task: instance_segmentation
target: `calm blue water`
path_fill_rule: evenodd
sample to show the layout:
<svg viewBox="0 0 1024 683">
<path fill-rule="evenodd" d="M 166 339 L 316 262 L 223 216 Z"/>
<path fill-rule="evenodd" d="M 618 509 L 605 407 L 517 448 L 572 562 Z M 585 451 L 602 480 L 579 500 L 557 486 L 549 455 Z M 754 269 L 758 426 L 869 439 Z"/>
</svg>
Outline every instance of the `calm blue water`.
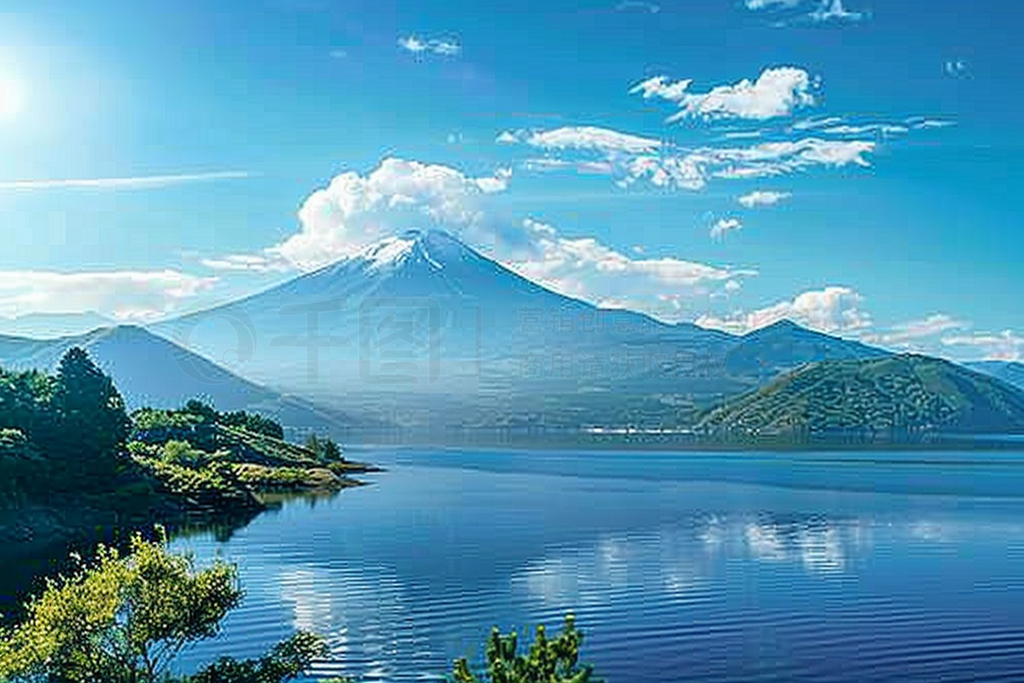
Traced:
<svg viewBox="0 0 1024 683">
<path fill-rule="evenodd" d="M 189 652 L 192 664 L 219 654 L 255 656 L 297 628 L 315 630 L 329 638 L 332 659 L 317 666 L 315 675 L 352 675 L 375 681 L 417 681 L 440 677 L 458 655 L 476 658 L 490 626 L 556 625 L 572 610 L 586 634 L 584 656 L 609 683 L 761 681 L 836 683 L 1024 680 L 1024 453 L 849 454 L 785 456 L 543 452 L 381 451 L 358 455 L 389 467 L 368 486 L 313 505 L 300 500 L 258 518 L 224 543 L 204 535 L 175 541 L 205 560 L 219 554 L 238 563 L 248 595 L 243 606 L 229 618 L 220 640 Z"/>
</svg>

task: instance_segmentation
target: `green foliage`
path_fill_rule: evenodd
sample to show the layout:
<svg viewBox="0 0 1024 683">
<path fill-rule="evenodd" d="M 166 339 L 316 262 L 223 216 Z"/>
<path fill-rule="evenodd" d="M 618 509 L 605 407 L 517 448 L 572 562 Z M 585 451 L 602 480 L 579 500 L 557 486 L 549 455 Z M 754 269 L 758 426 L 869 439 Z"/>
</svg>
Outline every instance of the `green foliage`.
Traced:
<svg viewBox="0 0 1024 683">
<path fill-rule="evenodd" d="M 185 679 L 185 683 L 276 683 L 292 680 L 308 669 L 314 660 L 327 655 L 327 648 L 322 638 L 310 633 L 300 632 L 291 638 L 277 645 L 264 657 L 254 660 L 239 661 L 229 658 L 224 658 L 206 667 L 196 674 Z"/>
<path fill-rule="evenodd" d="M 755 435 L 861 434 L 866 437 L 939 432 L 1011 433 L 1024 431 L 1024 393 L 998 381 L 945 361 L 921 356 L 904 355 L 871 360 L 826 362 L 810 365 L 787 375 L 758 391 L 728 402 L 705 416 L 698 427 L 711 433 Z"/>
<path fill-rule="evenodd" d="M 192 399 L 188 401 L 181 411 L 197 418 L 201 422 L 216 422 L 218 418 L 218 414 L 214 407 L 199 400 Z"/>
<path fill-rule="evenodd" d="M 174 495 L 189 498 L 216 498 L 226 494 L 234 494 L 238 488 L 226 477 L 220 468 L 211 468 L 195 469 L 159 459 L 141 459 L 140 463 Z"/>
<path fill-rule="evenodd" d="M 253 433 L 281 440 L 284 440 L 284 430 L 281 424 L 269 418 L 253 413 L 241 411 L 219 414 L 218 422 L 224 426 L 241 428 Z"/>
<path fill-rule="evenodd" d="M 210 452 L 193 447 L 189 442 L 172 440 L 164 444 L 159 450 L 160 458 L 164 463 L 195 469 L 200 469 L 215 463 L 224 462 L 230 458 L 230 453 L 226 451 Z"/>
<path fill-rule="evenodd" d="M 191 556 L 169 553 L 162 528 L 156 541 L 148 541 L 139 535 L 132 538 L 130 554 L 123 556 L 113 549 L 101 547 L 94 562 L 81 565 L 77 573 L 69 577 L 49 581 L 43 593 L 28 604 L 25 619 L 18 625 L 0 632 L 0 682 L 11 683 L 284 683 L 301 675 L 315 659 L 327 654 L 323 640 L 315 635 L 301 632 L 277 645 L 263 658 L 243 661 L 223 658 L 194 675 L 176 679 L 169 674 L 177 654 L 190 644 L 216 636 L 224 618 L 243 598 L 235 567 L 219 561 L 206 568 L 198 570 Z"/>
<path fill-rule="evenodd" d="M 43 459 L 21 430 L 13 429 L 0 429 L 0 509 L 18 501 L 22 494 L 32 490 L 37 483 L 33 480 Z"/>
<path fill-rule="evenodd" d="M 84 350 L 76 347 L 69 350 L 61 360 L 57 375 L 57 388 L 52 400 L 57 412 L 59 435 L 48 444 L 47 452 L 50 456 L 60 460 L 69 481 L 77 488 L 95 489 L 103 486 L 106 479 L 114 472 L 118 453 L 128 437 L 130 425 L 123 400 L 110 378 L 95 365 Z"/>
<path fill-rule="evenodd" d="M 156 430 L 190 429 L 203 421 L 200 417 L 190 412 L 152 409 L 154 408 L 142 408 L 132 413 L 132 420 L 136 429 L 145 431 Z"/>
<path fill-rule="evenodd" d="M 454 683 L 587 683 L 592 681 L 592 667 L 578 665 L 580 647 L 584 635 L 576 628 L 574 617 L 568 614 L 561 633 L 553 639 L 548 637 L 544 626 L 537 626 L 535 639 L 527 654 L 518 654 L 518 634 L 502 635 L 496 627 L 493 631 L 486 647 L 487 670 L 482 679 L 472 672 L 466 659 L 459 659 L 455 663 L 451 678 Z"/>
<path fill-rule="evenodd" d="M 25 622 L 0 635 L 0 681 L 26 681 L 46 680 L 70 683 L 101 681 L 113 683 L 152 683 L 163 679 L 174 658 L 187 644 L 215 636 L 224 617 L 242 598 L 235 567 L 220 562 L 198 571 L 191 557 L 168 553 L 165 536 L 152 543 L 137 535 L 132 539 L 131 554 L 123 558 L 115 549 L 101 547 L 95 562 L 82 568 L 71 577 L 49 581 L 43 593 L 29 603 Z"/>
<path fill-rule="evenodd" d="M 340 447 L 331 439 L 318 437 L 315 433 L 306 440 L 305 448 L 316 456 L 318 460 L 324 463 L 329 463 L 340 462 L 344 460 Z"/>
</svg>

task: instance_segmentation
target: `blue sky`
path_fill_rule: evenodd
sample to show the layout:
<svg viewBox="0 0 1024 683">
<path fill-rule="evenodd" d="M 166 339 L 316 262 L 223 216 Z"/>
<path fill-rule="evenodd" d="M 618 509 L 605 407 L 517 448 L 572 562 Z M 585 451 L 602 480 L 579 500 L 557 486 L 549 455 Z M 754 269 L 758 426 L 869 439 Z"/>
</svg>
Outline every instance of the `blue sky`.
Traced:
<svg viewBox="0 0 1024 683">
<path fill-rule="evenodd" d="M 1013 84 L 1024 50 L 1018 41 L 1024 9 L 991 0 L 966 5 L 950 0 L 713 0 L 501 2 L 284 0 L 8 1 L 0 12 L 0 219 L 7 248 L 0 250 L 0 315 L 95 309 L 122 319 L 149 319 L 247 293 L 339 257 L 405 226 L 442 226 L 525 274 L 573 296 L 740 332 L 786 317 L 815 328 L 890 346 L 965 358 L 1024 356 L 1023 268 L 1019 118 L 1024 96 Z"/>
</svg>

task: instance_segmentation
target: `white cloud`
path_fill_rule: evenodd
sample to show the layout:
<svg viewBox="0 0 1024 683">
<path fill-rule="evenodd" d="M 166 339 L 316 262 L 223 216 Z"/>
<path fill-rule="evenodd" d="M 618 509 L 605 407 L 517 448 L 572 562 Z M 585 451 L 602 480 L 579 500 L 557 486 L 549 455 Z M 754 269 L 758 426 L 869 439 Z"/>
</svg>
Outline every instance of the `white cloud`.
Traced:
<svg viewBox="0 0 1024 683">
<path fill-rule="evenodd" d="M 810 21 L 818 23 L 833 21 L 840 22 L 844 21 L 853 22 L 868 18 L 868 14 L 864 12 L 849 11 L 844 5 L 843 0 L 745 0 L 746 8 L 753 10 L 775 9 L 784 10 L 793 10 L 810 5 L 813 2 L 817 2 L 815 9 L 809 13 L 802 14 L 796 20 Z M 782 22 L 778 25 L 786 26 L 788 22 Z"/>
<path fill-rule="evenodd" d="M 848 136 L 850 135 L 859 136 L 867 134 L 876 134 L 885 136 L 899 134 L 908 133 L 909 129 L 905 126 L 893 124 L 879 124 L 856 125 L 851 125 L 847 124 L 834 126 L 822 129 L 822 133 L 835 135 Z"/>
<path fill-rule="evenodd" d="M 762 137 L 763 133 L 762 131 L 729 131 L 724 133 L 723 134 L 723 138 L 732 140 L 733 139 L 750 139 Z"/>
<path fill-rule="evenodd" d="M 889 331 L 862 335 L 862 339 L 867 342 L 902 350 L 920 350 L 919 343 L 932 339 L 941 334 L 970 327 L 968 323 L 956 319 L 946 314 L 937 314 L 924 318 L 893 326 Z"/>
<path fill-rule="evenodd" d="M 334 49 L 329 52 L 329 56 L 334 59 L 345 59 L 348 55 L 347 51 L 343 49 Z"/>
<path fill-rule="evenodd" d="M 956 122 L 947 120 L 920 118 L 913 119 L 908 119 L 906 123 L 911 126 L 916 130 L 939 129 L 955 126 Z"/>
<path fill-rule="evenodd" d="M 645 100 L 655 97 L 675 102 L 683 100 L 687 95 L 687 90 L 692 83 L 692 79 L 673 82 L 669 81 L 667 77 L 662 75 L 650 78 L 638 83 L 629 90 L 630 94 L 641 94 Z"/>
<path fill-rule="evenodd" d="M 484 195 L 504 191 L 512 173 L 506 169 L 499 169 L 493 176 L 472 178 L 450 167 L 389 158 L 365 176 L 355 172 L 342 173 L 331 180 L 328 186 L 315 191 L 305 201 L 299 211 L 300 232 L 267 252 L 267 258 L 281 258 L 302 269 L 311 269 L 352 254 L 368 244 L 410 228 L 437 227 L 470 238 L 494 231 L 479 204 Z"/>
<path fill-rule="evenodd" d="M 644 98 L 658 97 L 677 103 L 681 110 L 668 118 L 669 122 L 689 118 L 718 119 L 735 118 L 761 120 L 791 115 L 796 108 L 815 105 L 816 101 L 812 91 L 815 85 L 807 71 L 793 66 L 765 69 L 755 82 L 745 79 L 735 84 L 718 86 L 703 94 L 688 93 L 692 81 L 687 80 L 671 83 L 663 76 L 652 78 L 639 83 L 629 91 L 633 94 L 642 93 Z"/>
<path fill-rule="evenodd" d="M 964 60 L 960 59 L 948 60 L 944 65 L 944 70 L 947 75 L 957 77 L 965 75 L 968 70 L 968 65 Z"/>
<path fill-rule="evenodd" d="M 451 232 L 471 245 L 484 246 L 489 256 L 522 275 L 562 293 L 608 307 L 630 307 L 666 318 L 693 317 L 688 307 L 691 302 L 726 288 L 735 289 L 737 280 L 756 275 L 755 271 L 710 265 L 673 258 L 645 258 L 640 252 L 630 256 L 589 237 L 567 237 L 551 226 L 532 219 L 510 224 L 487 212 L 488 192 L 503 189 L 508 179 L 507 170 L 486 178 L 472 178 L 451 167 L 388 158 L 366 176 L 351 171 L 340 175 L 308 197 L 299 212 L 300 232 L 258 256 L 237 255 L 203 261 L 208 267 L 226 270 L 274 270 L 283 263 L 309 270 L 353 254 L 373 242 L 411 228 L 438 228 Z"/>
<path fill-rule="evenodd" d="M 867 154 L 875 151 L 876 143 L 872 141 L 848 140 L 825 140 L 818 138 L 806 138 L 801 140 L 763 143 L 755 146 L 742 148 L 701 148 L 680 155 L 636 156 L 623 166 L 621 183 L 626 186 L 644 178 L 658 187 L 674 187 L 694 190 L 703 188 L 710 178 L 733 179 L 765 178 L 784 175 L 815 166 L 838 167 L 853 165 L 868 167 Z"/>
<path fill-rule="evenodd" d="M 837 125 L 843 123 L 844 118 L 835 116 L 834 117 L 816 118 L 811 118 L 796 122 L 792 127 L 796 130 L 809 130 Z"/>
<path fill-rule="evenodd" d="M 532 219 L 526 219 L 522 226 L 530 236 L 531 251 L 522 258 L 506 260 L 506 265 L 520 274 L 563 294 L 587 300 L 609 308 L 633 308 L 667 319 L 686 316 L 688 303 L 705 296 L 710 290 L 725 286 L 734 279 L 756 275 L 755 271 L 731 269 L 672 258 L 632 258 L 591 238 L 566 238 L 551 226 Z"/>
<path fill-rule="evenodd" d="M 209 269 L 219 271 L 244 271 L 260 273 L 284 271 L 290 269 L 289 265 L 281 259 L 270 258 L 262 255 L 242 254 L 232 254 L 223 257 L 211 259 L 201 259 L 201 264 Z"/>
<path fill-rule="evenodd" d="M 620 132 L 604 128 L 589 126 L 565 127 L 544 131 L 529 132 L 525 131 L 512 132 L 506 131 L 498 136 L 497 141 L 503 143 L 521 142 L 537 148 L 561 150 L 570 149 L 609 152 L 641 153 L 654 151 L 661 147 L 661 141 Z"/>
<path fill-rule="evenodd" d="M 964 346 L 973 348 L 982 354 L 984 360 L 1024 361 L 1024 338 L 1009 330 L 1005 330 L 1001 333 L 976 333 L 972 335 L 954 336 L 941 339 L 945 346 Z"/>
<path fill-rule="evenodd" d="M 845 8 L 842 0 L 822 0 L 821 4 L 808 16 L 813 21 L 819 22 L 836 21 L 860 21 L 866 17 L 865 13 L 850 11 Z"/>
<path fill-rule="evenodd" d="M 243 171 L 218 171 L 204 173 L 104 178 L 54 179 L 44 179 L 0 181 L 0 190 L 39 190 L 62 189 L 91 189 L 124 190 L 159 188 L 190 183 L 249 178 L 254 174 Z"/>
<path fill-rule="evenodd" d="M 808 291 L 800 294 L 790 301 L 783 301 L 771 306 L 750 312 L 739 312 L 723 317 L 707 315 L 697 320 L 697 324 L 703 327 L 741 334 L 756 330 L 787 319 L 812 329 L 827 333 L 848 333 L 866 329 L 871 325 L 871 316 L 860 308 L 864 298 L 855 291 L 847 287 L 831 286 L 821 290 Z"/>
<path fill-rule="evenodd" d="M 398 39 L 398 44 L 401 48 L 414 54 L 418 54 L 431 53 L 446 56 L 458 56 L 461 52 L 461 47 L 456 41 L 445 39 L 425 39 L 412 35 Z"/>
<path fill-rule="evenodd" d="M 94 311 L 119 320 L 150 320 L 174 311 L 186 300 L 196 296 L 207 290 L 217 282 L 217 278 L 203 278 L 171 270 L 157 271 L 120 271 L 67 273 L 47 271 L 0 271 L 0 315 L 11 317 L 33 313 L 47 313 L 62 314 Z"/>
<path fill-rule="evenodd" d="M 652 14 L 658 14 L 661 10 L 661 6 L 655 3 L 641 0 L 625 0 L 616 6 L 616 11 L 627 11 L 636 10 Z"/>
<path fill-rule="evenodd" d="M 757 207 L 770 206 L 774 205 L 793 196 L 788 192 L 766 191 L 755 191 L 738 198 L 738 202 L 748 209 Z"/>
<path fill-rule="evenodd" d="M 723 239 L 728 233 L 741 230 L 743 227 L 741 220 L 734 218 L 722 218 L 717 221 L 710 230 L 710 236 L 714 239 Z"/>
<path fill-rule="evenodd" d="M 748 9 L 756 10 L 775 7 L 781 7 L 790 8 L 798 6 L 804 0 L 745 0 L 745 4 Z"/>
</svg>

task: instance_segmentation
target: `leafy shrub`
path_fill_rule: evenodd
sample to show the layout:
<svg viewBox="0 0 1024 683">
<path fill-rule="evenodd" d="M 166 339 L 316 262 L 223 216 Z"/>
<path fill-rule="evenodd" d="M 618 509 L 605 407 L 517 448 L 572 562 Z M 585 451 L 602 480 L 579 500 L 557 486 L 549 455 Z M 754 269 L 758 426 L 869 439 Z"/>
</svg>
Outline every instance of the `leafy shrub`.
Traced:
<svg viewBox="0 0 1024 683">
<path fill-rule="evenodd" d="M 9 683 L 48 681 L 64 683 L 173 683 L 280 683 L 297 677 L 325 650 L 322 639 L 302 632 L 280 644 L 259 660 L 240 662 L 224 658 L 192 677 L 175 679 L 169 675 L 176 656 L 189 644 L 216 636 L 226 614 L 240 603 L 243 595 L 235 567 L 219 561 L 199 571 L 190 556 L 171 554 L 166 547 L 166 537 L 160 529 L 157 541 L 148 541 L 137 535 L 132 539 L 130 555 L 122 557 L 116 550 L 101 547 L 96 560 L 70 577 L 49 581 L 43 593 L 27 605 L 27 618 L 17 627 L 0 631 L 0 679 Z"/>
<path fill-rule="evenodd" d="M 549 640 L 544 626 L 537 626 L 535 639 L 527 654 L 519 654 L 517 633 L 502 635 L 496 627 L 493 631 L 486 647 L 487 668 L 482 679 L 472 672 L 466 658 L 456 660 L 452 675 L 453 683 L 592 683 L 592 668 L 588 666 L 579 666 L 578 661 L 583 634 L 576 629 L 574 617 L 568 614 L 561 634 Z"/>
</svg>

